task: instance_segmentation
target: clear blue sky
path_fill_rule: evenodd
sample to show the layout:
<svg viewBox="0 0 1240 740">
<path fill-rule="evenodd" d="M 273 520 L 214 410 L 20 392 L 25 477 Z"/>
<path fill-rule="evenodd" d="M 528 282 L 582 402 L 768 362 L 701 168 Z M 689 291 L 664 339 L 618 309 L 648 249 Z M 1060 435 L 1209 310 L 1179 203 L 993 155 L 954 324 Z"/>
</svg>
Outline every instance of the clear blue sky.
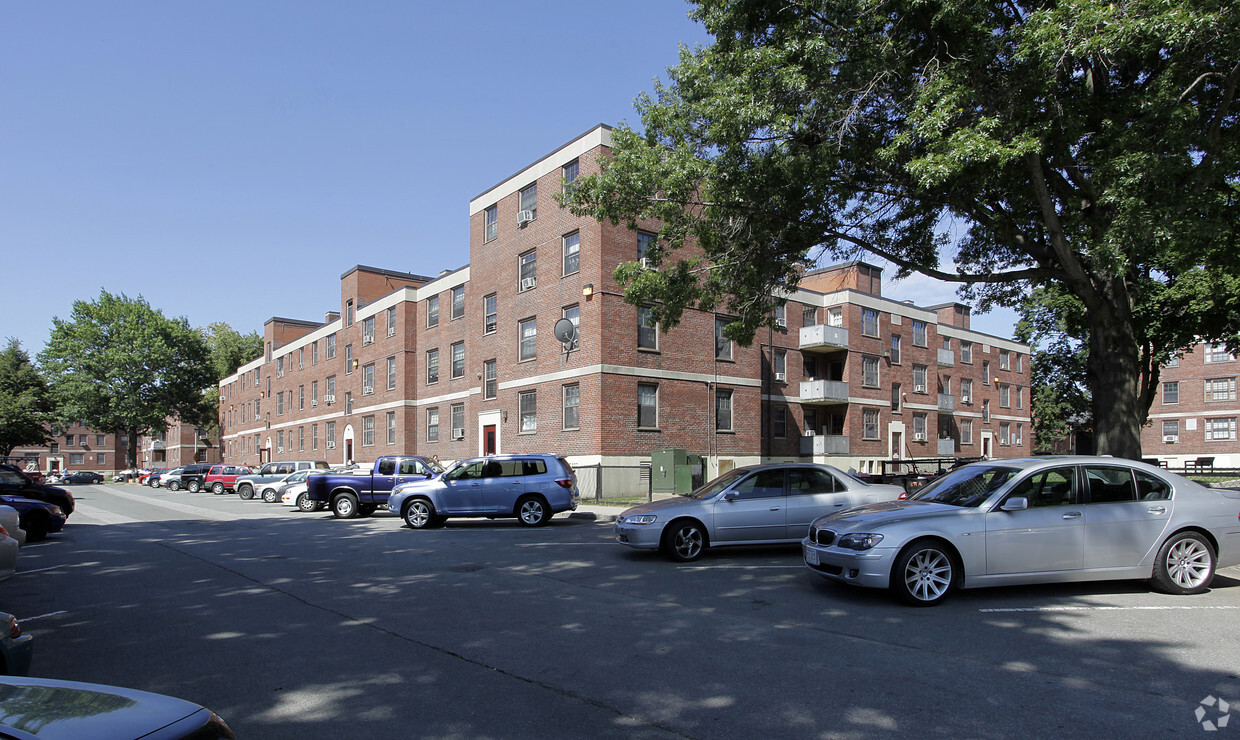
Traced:
<svg viewBox="0 0 1240 740">
<path fill-rule="evenodd" d="M 241 332 L 258 331 L 272 315 L 320 321 L 338 303 L 339 275 L 356 263 L 431 275 L 468 263 L 468 202 L 474 196 L 598 123 L 640 125 L 632 100 L 678 60 L 678 44 L 697 45 L 710 41 L 679 0 L 547 1 L 541 3 L 260 0 L 58 2 L 6 2 L 0 34 L 0 247 L 7 273 L 0 338 L 16 337 L 33 356 L 43 348 L 55 316 L 68 319 L 75 299 L 93 300 L 101 290 L 142 297 L 169 316 L 185 316 L 194 327 L 222 320 Z M 923 304 L 953 300 L 953 287 L 914 278 L 883 290 L 890 296 Z M 1012 321 L 1009 315 L 974 321 L 977 329 L 1010 337 Z"/>
</svg>

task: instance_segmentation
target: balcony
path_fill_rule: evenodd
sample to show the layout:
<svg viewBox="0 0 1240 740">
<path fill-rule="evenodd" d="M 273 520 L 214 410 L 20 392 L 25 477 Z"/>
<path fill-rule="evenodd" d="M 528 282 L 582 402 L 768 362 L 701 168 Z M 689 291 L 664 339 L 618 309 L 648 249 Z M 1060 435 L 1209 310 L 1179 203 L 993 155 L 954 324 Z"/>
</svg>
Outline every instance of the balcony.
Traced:
<svg viewBox="0 0 1240 740">
<path fill-rule="evenodd" d="M 944 412 L 954 412 L 955 408 L 955 397 L 949 394 L 939 393 L 937 396 L 937 406 L 939 411 Z"/>
<path fill-rule="evenodd" d="M 849 455 L 849 437 L 840 435 L 807 435 L 800 438 L 800 454 L 804 456 L 815 455 Z"/>
<path fill-rule="evenodd" d="M 822 380 L 808 380 L 800 382 L 800 391 L 799 398 L 802 403 L 815 404 L 828 404 L 847 403 L 849 398 L 848 391 L 848 383 L 844 381 Z"/>
<path fill-rule="evenodd" d="M 943 457 L 956 456 L 956 440 L 949 438 L 941 438 L 937 440 L 937 452 L 938 456 Z"/>
<path fill-rule="evenodd" d="M 801 328 L 799 336 L 799 348 L 803 351 L 809 350 L 828 351 L 840 349 L 847 349 L 849 337 L 847 328 L 822 325 L 820 324 Z"/>
<path fill-rule="evenodd" d="M 939 367 L 954 367 L 955 363 L 955 354 L 953 350 L 947 349 L 937 349 L 937 363 Z"/>
</svg>

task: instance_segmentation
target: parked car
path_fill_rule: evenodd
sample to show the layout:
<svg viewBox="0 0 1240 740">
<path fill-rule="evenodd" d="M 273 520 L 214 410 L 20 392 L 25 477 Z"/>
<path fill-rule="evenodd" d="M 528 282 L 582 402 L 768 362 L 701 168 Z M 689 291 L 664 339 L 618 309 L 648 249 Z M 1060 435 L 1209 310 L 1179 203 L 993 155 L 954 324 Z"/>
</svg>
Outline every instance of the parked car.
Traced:
<svg viewBox="0 0 1240 740">
<path fill-rule="evenodd" d="M 545 525 L 555 513 L 577 509 L 580 497 L 572 467 L 564 458 L 547 454 L 525 454 L 482 457 L 461 461 L 442 475 L 426 480 L 403 483 L 396 487 L 387 502 L 388 510 L 399 515 L 412 529 L 440 526 L 448 517 L 516 517 L 523 526 Z"/>
<path fill-rule="evenodd" d="M 137 476 L 137 481 L 140 485 L 157 486 L 159 477 L 168 472 L 169 469 L 156 468 L 143 471 Z M 151 481 L 153 477 L 156 481 Z"/>
<path fill-rule="evenodd" d="M 0 525 L 9 536 L 17 540 L 19 546 L 24 546 L 27 540 L 27 536 L 24 529 L 20 527 L 20 516 L 16 509 L 10 506 L 4 505 L 0 505 Z"/>
<path fill-rule="evenodd" d="M 72 514 L 75 508 L 75 501 L 73 496 L 69 491 L 54 486 L 34 482 L 15 466 L 0 463 L 0 494 L 8 494 L 47 502 L 60 508 L 65 516 Z"/>
<path fill-rule="evenodd" d="M 970 464 L 944 475 L 904 501 L 872 505 L 823 517 L 812 524 L 802 549 L 807 567 L 834 582 L 889 589 L 907 603 L 924 607 L 942 602 L 954 589 L 1004 585 L 1146 578 L 1155 589 L 1174 594 L 1194 594 L 1207 590 L 1217 568 L 1240 564 L 1240 492 L 1208 489 L 1181 476 L 1144 463 L 1105 457 L 1080 456 L 999 460 Z"/>
<path fill-rule="evenodd" d="M 309 512 L 321 510 L 325 507 L 324 503 L 310 500 L 308 496 L 308 487 L 307 478 L 316 471 L 302 470 L 287 476 L 275 492 L 282 504 L 298 507 L 299 510 Z"/>
<path fill-rule="evenodd" d="M 64 476 L 59 480 L 60 484 L 96 484 L 104 482 L 104 478 L 101 474 L 90 471 L 77 471 Z"/>
<path fill-rule="evenodd" d="M 259 496 L 269 503 L 279 500 L 275 492 L 279 485 L 288 475 L 301 470 L 327 470 L 331 466 L 324 460 L 294 460 L 292 461 L 279 461 L 266 463 L 256 472 L 237 479 L 236 488 L 239 497 L 246 500 Z M 268 490 L 272 498 L 268 498 Z"/>
<path fill-rule="evenodd" d="M 20 526 L 26 532 L 27 542 L 37 542 L 46 538 L 47 534 L 61 531 L 67 519 L 61 508 L 53 504 L 38 500 L 14 495 L 0 494 L 0 505 L 11 507 L 18 511 Z"/>
<path fill-rule="evenodd" d="M 0 736 L 20 738 L 158 738 L 162 740 L 231 740 L 236 737 L 222 718 L 202 706 L 170 696 L 106 685 L 49 679 L 10 676 L 0 679 Z"/>
<path fill-rule="evenodd" d="M 204 488 L 210 489 L 212 493 L 218 495 L 233 491 L 236 480 L 241 476 L 253 474 L 252 469 L 246 466 L 228 465 L 212 465 L 204 480 Z"/>
<path fill-rule="evenodd" d="M 15 574 L 20 545 L 16 539 L 10 536 L 5 528 L 0 527 L 0 581 L 6 580 Z"/>
<path fill-rule="evenodd" d="M 183 466 L 179 481 L 174 479 L 168 482 L 169 489 L 174 491 L 183 488 L 194 494 L 204 488 L 206 476 L 213 465 L 196 463 Z"/>
<path fill-rule="evenodd" d="M 175 480 L 177 483 L 177 489 L 169 489 L 176 490 L 180 488 L 180 478 L 183 471 L 183 467 L 177 467 L 161 474 L 150 479 L 149 486 L 157 488 L 164 487 L 168 487 L 171 482 Z"/>
<path fill-rule="evenodd" d="M 24 635 L 18 620 L 11 614 L 0 612 L 0 674 L 12 676 L 24 676 L 28 674 L 33 651 L 33 637 L 29 635 Z"/>
<path fill-rule="evenodd" d="M 660 550 L 670 559 L 680 562 L 695 561 L 709 548 L 718 546 L 798 543 L 803 539 L 812 521 L 826 513 L 868 503 L 893 500 L 905 492 L 901 486 L 868 483 L 828 465 L 804 463 L 775 463 L 735 468 L 688 494 L 657 500 L 628 509 L 618 516 L 613 528 L 617 542 L 637 549 Z"/>
<path fill-rule="evenodd" d="M 334 516 L 338 518 L 351 518 L 370 515 L 379 507 L 387 504 L 391 492 L 402 483 L 435 479 L 443 472 L 442 466 L 431 459 L 413 456 L 385 456 L 377 459 L 371 468 L 354 468 L 311 475 L 307 480 L 307 496 L 309 500 L 330 505 Z"/>
</svg>

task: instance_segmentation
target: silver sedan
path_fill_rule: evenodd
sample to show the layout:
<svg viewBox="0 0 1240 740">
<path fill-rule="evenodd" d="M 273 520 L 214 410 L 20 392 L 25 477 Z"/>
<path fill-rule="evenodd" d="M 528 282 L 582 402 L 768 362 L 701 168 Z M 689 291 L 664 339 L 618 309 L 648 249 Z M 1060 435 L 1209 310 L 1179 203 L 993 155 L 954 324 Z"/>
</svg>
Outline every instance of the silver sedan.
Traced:
<svg viewBox="0 0 1240 740">
<path fill-rule="evenodd" d="M 803 543 L 804 562 L 814 572 L 833 581 L 890 590 L 909 604 L 925 606 L 940 603 L 954 588 L 1117 579 L 1148 579 L 1156 589 L 1173 594 L 1194 594 L 1208 589 L 1216 568 L 1240 564 L 1240 492 L 1209 489 L 1180 476 L 1146 464 L 1107 457 L 1054 457 L 989 461 L 961 467 L 936 480 L 908 500 L 872 505 L 824 517 L 813 522 Z"/>
<path fill-rule="evenodd" d="M 698 559 L 705 549 L 712 546 L 796 543 L 803 538 L 811 521 L 827 512 L 843 510 L 861 504 L 893 500 L 905 492 L 902 487 L 891 485 L 871 485 L 828 465 L 785 463 L 735 468 L 689 494 L 650 502 L 626 510 L 616 520 L 614 532 L 619 543 L 638 549 L 660 549 L 672 560 L 686 562 Z"/>
</svg>

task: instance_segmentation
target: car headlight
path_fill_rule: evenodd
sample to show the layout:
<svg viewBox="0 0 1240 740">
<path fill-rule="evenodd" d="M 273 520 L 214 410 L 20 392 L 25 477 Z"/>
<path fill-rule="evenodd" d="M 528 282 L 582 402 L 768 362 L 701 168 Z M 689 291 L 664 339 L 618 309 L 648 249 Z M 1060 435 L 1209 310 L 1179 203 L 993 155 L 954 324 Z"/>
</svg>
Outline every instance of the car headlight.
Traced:
<svg viewBox="0 0 1240 740">
<path fill-rule="evenodd" d="M 621 523 L 640 525 L 646 525 L 655 523 L 657 516 L 653 514 L 643 514 L 641 515 L 634 515 L 623 517 Z"/>
<path fill-rule="evenodd" d="M 883 534 L 873 533 L 856 533 L 841 536 L 836 542 L 838 547 L 860 551 L 871 549 L 884 539 Z"/>
</svg>

